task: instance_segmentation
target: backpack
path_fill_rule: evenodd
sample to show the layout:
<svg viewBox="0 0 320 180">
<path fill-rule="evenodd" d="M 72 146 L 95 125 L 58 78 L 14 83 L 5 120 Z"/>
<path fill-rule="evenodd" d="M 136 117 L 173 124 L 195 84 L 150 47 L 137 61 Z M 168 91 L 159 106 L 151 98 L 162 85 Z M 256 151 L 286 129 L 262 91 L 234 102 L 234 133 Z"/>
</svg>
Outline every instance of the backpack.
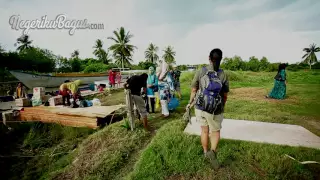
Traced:
<svg viewBox="0 0 320 180">
<path fill-rule="evenodd" d="M 220 96 L 220 92 L 223 86 L 221 81 L 219 77 L 219 73 L 223 72 L 220 68 L 217 72 L 215 71 L 210 71 L 205 67 L 203 67 L 203 71 L 206 72 L 204 76 L 200 77 L 200 86 L 196 102 L 196 108 L 198 109 L 206 112 L 212 114 L 216 111 L 218 106 L 222 104 L 222 97 Z"/>
</svg>

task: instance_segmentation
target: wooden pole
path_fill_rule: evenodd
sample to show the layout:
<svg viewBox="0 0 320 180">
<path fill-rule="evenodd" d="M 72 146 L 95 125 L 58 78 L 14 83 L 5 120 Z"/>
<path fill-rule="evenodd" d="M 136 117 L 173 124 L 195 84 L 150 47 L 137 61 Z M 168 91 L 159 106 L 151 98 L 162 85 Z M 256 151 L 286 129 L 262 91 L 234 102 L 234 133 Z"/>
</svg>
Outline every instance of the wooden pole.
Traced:
<svg viewBox="0 0 320 180">
<path fill-rule="evenodd" d="M 125 92 L 126 96 L 126 100 L 127 110 L 128 110 L 127 112 L 127 116 L 130 123 L 131 129 L 133 131 L 135 127 L 133 111 L 133 104 L 131 96 L 131 91 L 128 89 L 126 89 Z"/>
</svg>

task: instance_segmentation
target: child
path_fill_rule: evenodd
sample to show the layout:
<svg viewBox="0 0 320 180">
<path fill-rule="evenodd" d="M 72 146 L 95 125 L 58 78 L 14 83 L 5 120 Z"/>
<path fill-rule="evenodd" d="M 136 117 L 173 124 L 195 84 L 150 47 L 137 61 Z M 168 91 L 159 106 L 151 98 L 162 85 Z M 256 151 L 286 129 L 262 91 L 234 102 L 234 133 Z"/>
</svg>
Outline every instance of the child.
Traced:
<svg viewBox="0 0 320 180">
<path fill-rule="evenodd" d="M 121 85 L 121 72 L 118 72 L 116 75 L 116 82 L 118 86 L 119 89 Z"/>
</svg>

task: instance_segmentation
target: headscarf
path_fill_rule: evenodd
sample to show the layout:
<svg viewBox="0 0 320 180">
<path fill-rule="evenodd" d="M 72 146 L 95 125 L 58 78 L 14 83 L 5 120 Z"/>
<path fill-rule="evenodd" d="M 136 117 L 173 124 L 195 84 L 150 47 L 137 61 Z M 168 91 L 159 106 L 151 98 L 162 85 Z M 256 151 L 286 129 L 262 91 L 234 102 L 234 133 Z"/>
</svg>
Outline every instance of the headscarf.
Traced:
<svg viewBox="0 0 320 180">
<path fill-rule="evenodd" d="M 149 70 L 148 75 L 147 84 L 154 84 L 155 82 L 155 77 L 156 79 L 155 74 L 154 67 L 150 66 L 148 70 Z"/>
<path fill-rule="evenodd" d="M 148 70 L 149 70 L 149 75 L 154 75 L 155 73 L 154 67 L 150 66 Z"/>
<path fill-rule="evenodd" d="M 159 77 L 159 79 L 161 79 L 165 78 L 165 76 L 168 70 L 168 64 L 164 61 L 162 61 L 162 63 L 160 67 L 161 67 L 161 71 Z"/>
</svg>

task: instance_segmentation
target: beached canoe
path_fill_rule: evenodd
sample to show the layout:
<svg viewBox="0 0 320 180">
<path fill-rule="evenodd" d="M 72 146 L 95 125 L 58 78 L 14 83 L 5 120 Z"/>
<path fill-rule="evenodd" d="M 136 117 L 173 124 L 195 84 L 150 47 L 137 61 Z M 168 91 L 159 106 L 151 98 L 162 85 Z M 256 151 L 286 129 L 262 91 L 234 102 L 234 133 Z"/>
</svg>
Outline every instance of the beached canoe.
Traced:
<svg viewBox="0 0 320 180">
<path fill-rule="evenodd" d="M 90 84 L 95 82 L 93 81 L 97 81 L 108 80 L 108 77 L 106 73 L 94 73 L 90 74 L 78 73 L 70 73 L 66 74 L 62 73 L 61 74 L 45 75 L 41 75 L 30 73 L 15 71 L 11 71 L 9 72 L 26 86 L 31 89 L 34 87 L 48 87 L 46 88 L 53 87 L 59 87 L 64 81 L 68 80 L 72 81 L 80 79 L 82 82 L 82 84 Z M 125 78 L 129 75 L 123 75 L 122 78 Z"/>
<path fill-rule="evenodd" d="M 108 81 L 108 74 L 106 73 L 58 73 L 52 74 L 42 75 L 31 73 L 16 71 L 10 71 L 11 74 L 20 81 L 26 86 L 31 89 L 34 87 L 43 87 L 52 88 L 59 87 L 65 80 L 69 80 L 72 81 L 80 79 L 82 82 L 82 84 L 92 84 L 96 81 Z M 131 76 L 137 74 L 147 73 L 149 71 L 145 70 L 131 70 L 127 71 L 121 71 L 122 73 L 122 80 L 126 79 Z"/>
</svg>

